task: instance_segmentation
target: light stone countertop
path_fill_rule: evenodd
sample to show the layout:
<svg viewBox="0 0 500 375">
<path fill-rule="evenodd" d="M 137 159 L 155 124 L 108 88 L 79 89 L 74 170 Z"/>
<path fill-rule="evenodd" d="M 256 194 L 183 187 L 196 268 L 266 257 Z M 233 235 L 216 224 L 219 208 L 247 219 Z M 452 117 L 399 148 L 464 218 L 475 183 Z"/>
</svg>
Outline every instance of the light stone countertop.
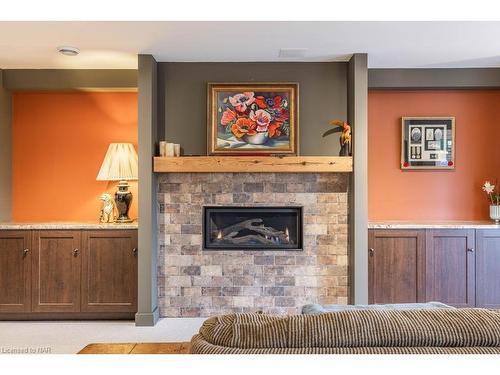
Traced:
<svg viewBox="0 0 500 375">
<path fill-rule="evenodd" d="M 385 221 L 381 222 L 369 222 L 368 227 L 370 229 L 500 229 L 500 225 L 496 225 L 493 221 L 453 221 L 431 222 L 416 222 L 394 221 Z"/>
<path fill-rule="evenodd" d="M 0 222 L 0 230 L 92 230 L 111 229 L 113 230 L 138 229 L 138 223 L 134 222 L 125 224 L 113 224 L 115 223 L 106 224 L 95 222 L 58 222 L 36 223 L 22 223 Z"/>
</svg>

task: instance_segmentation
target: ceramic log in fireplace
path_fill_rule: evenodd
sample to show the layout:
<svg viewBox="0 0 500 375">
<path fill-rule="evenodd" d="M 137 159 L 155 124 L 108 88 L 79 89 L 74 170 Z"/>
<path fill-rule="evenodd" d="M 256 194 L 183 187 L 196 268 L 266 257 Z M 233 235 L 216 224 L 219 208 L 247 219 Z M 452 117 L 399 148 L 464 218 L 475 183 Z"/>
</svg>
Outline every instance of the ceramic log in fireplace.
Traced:
<svg viewBox="0 0 500 375">
<path fill-rule="evenodd" d="M 302 250 L 302 207 L 219 207 L 204 207 L 203 233 L 205 250 Z"/>
</svg>

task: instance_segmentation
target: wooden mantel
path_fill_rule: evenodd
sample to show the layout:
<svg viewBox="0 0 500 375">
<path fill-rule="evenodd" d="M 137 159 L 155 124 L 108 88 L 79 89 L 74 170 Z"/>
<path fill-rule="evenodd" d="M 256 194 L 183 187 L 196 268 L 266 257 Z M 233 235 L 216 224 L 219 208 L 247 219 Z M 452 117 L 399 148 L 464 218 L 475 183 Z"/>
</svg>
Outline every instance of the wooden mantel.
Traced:
<svg viewBox="0 0 500 375">
<path fill-rule="evenodd" d="M 154 157 L 154 172 L 161 173 L 204 172 L 275 172 L 311 173 L 318 172 L 352 172 L 353 168 L 352 157 L 320 156 L 288 156 L 284 157 L 260 156 L 183 156 L 179 157 Z"/>
</svg>

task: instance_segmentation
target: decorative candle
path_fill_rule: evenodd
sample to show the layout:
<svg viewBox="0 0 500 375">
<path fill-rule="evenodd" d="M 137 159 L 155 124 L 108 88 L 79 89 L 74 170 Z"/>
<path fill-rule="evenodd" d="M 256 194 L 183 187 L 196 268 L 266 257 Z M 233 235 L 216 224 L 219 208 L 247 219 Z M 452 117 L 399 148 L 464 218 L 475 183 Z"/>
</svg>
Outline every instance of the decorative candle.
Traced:
<svg viewBox="0 0 500 375">
<path fill-rule="evenodd" d="M 179 157 L 180 155 L 180 144 L 174 144 L 174 156 Z"/>
<path fill-rule="evenodd" d="M 165 141 L 160 141 L 159 144 L 159 153 L 161 157 L 165 157 L 166 155 L 166 146 L 167 142 Z"/>
<path fill-rule="evenodd" d="M 174 155 L 174 144 L 172 143 L 166 143 L 166 156 L 169 157 L 173 157 Z"/>
</svg>

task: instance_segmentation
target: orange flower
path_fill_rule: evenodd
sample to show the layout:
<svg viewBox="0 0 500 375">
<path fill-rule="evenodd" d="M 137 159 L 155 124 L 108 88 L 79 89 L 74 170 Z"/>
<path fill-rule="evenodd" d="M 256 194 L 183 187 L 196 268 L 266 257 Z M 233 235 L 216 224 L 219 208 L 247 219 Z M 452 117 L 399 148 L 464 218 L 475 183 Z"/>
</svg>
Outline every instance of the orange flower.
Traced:
<svg viewBox="0 0 500 375">
<path fill-rule="evenodd" d="M 245 135 L 255 135 L 256 133 L 256 123 L 248 118 L 242 118 L 244 117 L 237 119 L 236 123 L 233 124 L 231 128 L 232 133 L 238 138 L 240 138 L 244 136 Z"/>
<path fill-rule="evenodd" d="M 225 126 L 229 124 L 232 121 L 236 119 L 236 115 L 235 112 L 229 109 L 226 109 L 223 114 L 221 120 L 221 125 Z"/>
<path fill-rule="evenodd" d="M 268 130 L 269 137 L 272 138 L 276 136 L 280 136 L 281 134 L 280 128 L 282 123 L 274 121 L 276 122 L 273 122 L 269 125 Z"/>
<path fill-rule="evenodd" d="M 267 106 L 265 99 L 263 96 L 256 96 L 255 98 L 255 102 L 260 109 L 266 108 Z"/>
</svg>

